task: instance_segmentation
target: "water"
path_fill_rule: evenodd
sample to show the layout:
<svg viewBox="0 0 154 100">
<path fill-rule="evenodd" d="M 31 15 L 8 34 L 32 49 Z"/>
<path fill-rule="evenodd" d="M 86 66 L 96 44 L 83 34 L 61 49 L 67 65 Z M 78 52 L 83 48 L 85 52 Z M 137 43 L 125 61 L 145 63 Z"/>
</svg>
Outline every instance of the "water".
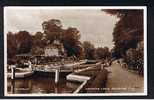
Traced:
<svg viewBox="0 0 154 100">
<path fill-rule="evenodd" d="M 59 84 L 55 84 L 54 80 L 54 76 L 53 78 L 51 77 L 47 77 L 41 76 L 43 77 L 39 76 L 40 77 L 36 76 L 31 76 L 33 77 L 22 79 L 14 79 L 16 80 L 7 79 L 8 84 L 7 89 L 7 90 L 9 94 L 29 94 L 36 93 L 34 94 L 40 93 L 44 94 L 53 93 L 71 93 L 77 89 L 77 87 L 81 84 L 79 83 L 75 83 L 77 82 L 73 83 L 75 82 L 66 81 L 66 79 L 62 78 L 61 77 L 58 83 Z"/>
</svg>

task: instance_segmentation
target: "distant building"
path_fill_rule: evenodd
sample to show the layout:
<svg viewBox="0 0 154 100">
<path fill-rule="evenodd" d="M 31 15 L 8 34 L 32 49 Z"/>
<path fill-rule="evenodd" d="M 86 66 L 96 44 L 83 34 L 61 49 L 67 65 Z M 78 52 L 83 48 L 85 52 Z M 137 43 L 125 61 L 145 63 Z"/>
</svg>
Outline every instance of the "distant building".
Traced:
<svg viewBox="0 0 154 100">
<path fill-rule="evenodd" d="M 44 50 L 44 55 L 47 56 L 53 56 L 57 57 L 64 56 L 65 52 L 63 44 L 58 40 L 54 40 L 52 44 L 47 45 Z"/>
</svg>

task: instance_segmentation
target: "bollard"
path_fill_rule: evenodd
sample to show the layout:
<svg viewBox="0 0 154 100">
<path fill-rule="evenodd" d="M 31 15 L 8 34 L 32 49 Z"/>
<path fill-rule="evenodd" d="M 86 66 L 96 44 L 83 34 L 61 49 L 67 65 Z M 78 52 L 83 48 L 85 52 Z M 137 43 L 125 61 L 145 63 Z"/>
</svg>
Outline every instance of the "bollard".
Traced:
<svg viewBox="0 0 154 100">
<path fill-rule="evenodd" d="M 12 76 L 11 74 L 11 79 L 15 79 L 15 67 L 17 66 L 13 65 L 11 67 Z"/>
<path fill-rule="evenodd" d="M 55 71 L 55 83 L 57 84 L 59 80 L 59 70 L 57 68 Z"/>
</svg>

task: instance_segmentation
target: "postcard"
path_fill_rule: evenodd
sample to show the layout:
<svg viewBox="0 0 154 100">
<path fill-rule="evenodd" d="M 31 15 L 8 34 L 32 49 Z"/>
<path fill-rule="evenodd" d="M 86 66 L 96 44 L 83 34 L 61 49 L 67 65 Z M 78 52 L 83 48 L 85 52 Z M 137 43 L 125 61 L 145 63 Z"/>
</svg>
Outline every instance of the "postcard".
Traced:
<svg viewBox="0 0 154 100">
<path fill-rule="evenodd" d="M 52 96 L 123 96 L 134 96 L 147 95 L 147 22 L 147 10 L 146 6 L 73 6 L 6 6 L 4 10 L 4 74 L 5 83 L 4 92 L 5 96 Z"/>
</svg>

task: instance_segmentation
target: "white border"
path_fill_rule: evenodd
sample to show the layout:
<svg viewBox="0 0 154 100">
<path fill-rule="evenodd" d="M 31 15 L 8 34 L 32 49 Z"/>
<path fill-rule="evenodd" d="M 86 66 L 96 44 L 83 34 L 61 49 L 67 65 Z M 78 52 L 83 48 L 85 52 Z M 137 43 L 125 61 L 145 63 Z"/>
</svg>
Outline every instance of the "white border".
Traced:
<svg viewBox="0 0 154 100">
<path fill-rule="evenodd" d="M 79 6 L 81 7 L 75 6 L 27 6 L 29 7 L 21 6 L 8 6 L 4 7 L 4 88 L 5 86 L 4 91 L 4 96 L 13 96 L 11 97 L 18 96 L 24 96 L 29 97 L 34 96 L 38 97 L 47 96 L 53 97 L 51 96 L 146 96 L 147 94 L 147 7 L 145 6 Z M 22 9 L 39 9 L 37 8 L 42 9 L 92 9 L 90 10 L 95 9 L 143 9 L 144 13 L 144 92 L 142 93 L 86 93 L 70 94 L 66 93 L 60 94 L 54 94 L 56 93 L 48 94 L 7 94 L 7 77 L 6 73 L 7 59 L 7 42 L 6 21 L 8 20 L 5 20 L 6 10 L 7 9 L 17 9 L 15 8 Z"/>
</svg>

